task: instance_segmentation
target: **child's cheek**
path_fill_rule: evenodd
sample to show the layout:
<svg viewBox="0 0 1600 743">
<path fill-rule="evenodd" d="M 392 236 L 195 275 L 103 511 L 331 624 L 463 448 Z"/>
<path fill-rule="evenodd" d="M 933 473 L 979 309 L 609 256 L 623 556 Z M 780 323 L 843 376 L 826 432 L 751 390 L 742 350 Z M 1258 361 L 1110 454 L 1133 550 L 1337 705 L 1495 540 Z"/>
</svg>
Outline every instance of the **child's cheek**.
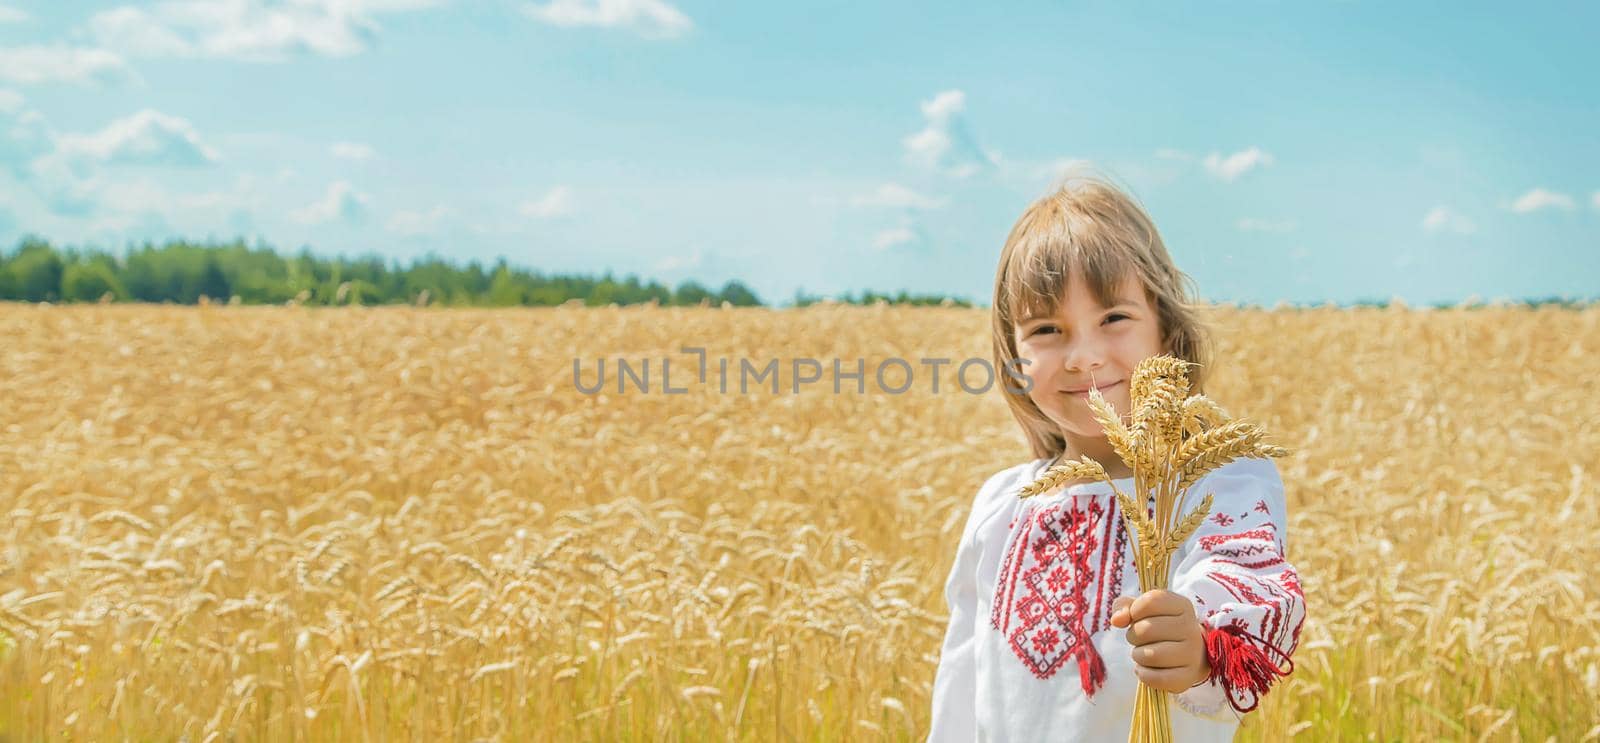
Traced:
<svg viewBox="0 0 1600 743">
<path fill-rule="evenodd" d="M 1039 410 L 1048 412 L 1052 410 L 1052 401 L 1049 392 L 1049 381 L 1046 375 L 1038 373 L 1034 370 L 1023 372 L 1028 375 L 1030 380 L 1029 396 Z"/>
<path fill-rule="evenodd" d="M 1043 409 L 1051 405 L 1051 397 L 1050 390 L 1053 389 L 1051 375 L 1036 362 L 1030 364 L 1026 372 L 1029 376 L 1031 383 L 1031 394 L 1036 404 Z"/>
</svg>

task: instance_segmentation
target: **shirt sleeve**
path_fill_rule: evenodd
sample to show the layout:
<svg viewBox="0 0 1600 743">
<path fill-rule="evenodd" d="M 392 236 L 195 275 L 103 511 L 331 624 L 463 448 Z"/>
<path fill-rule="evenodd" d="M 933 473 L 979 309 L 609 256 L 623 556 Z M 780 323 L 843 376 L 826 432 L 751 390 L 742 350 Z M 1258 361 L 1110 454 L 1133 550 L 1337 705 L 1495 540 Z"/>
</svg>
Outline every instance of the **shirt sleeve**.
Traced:
<svg viewBox="0 0 1600 743">
<path fill-rule="evenodd" d="M 963 529 L 954 561 L 945 585 L 944 593 L 949 612 L 949 619 L 933 684 L 931 722 L 928 743 L 969 743 L 977 739 L 976 722 L 976 673 L 975 644 L 977 609 L 978 550 L 975 544 L 975 530 L 985 506 L 1001 487 L 1005 472 L 992 477 L 979 489 Z"/>
<path fill-rule="evenodd" d="M 1269 459 L 1241 459 L 1224 466 L 1195 484 L 1183 508 L 1195 508 L 1206 493 L 1213 493 L 1213 505 L 1199 528 L 1181 545 L 1171 591 L 1190 598 L 1204 627 L 1205 647 L 1212 674 L 1204 681 L 1175 696 L 1180 708 L 1193 715 L 1214 720 L 1238 720 L 1255 708 L 1277 677 L 1289 675 L 1307 608 L 1297 572 L 1287 559 L 1287 511 L 1283 485 L 1275 464 Z"/>
</svg>

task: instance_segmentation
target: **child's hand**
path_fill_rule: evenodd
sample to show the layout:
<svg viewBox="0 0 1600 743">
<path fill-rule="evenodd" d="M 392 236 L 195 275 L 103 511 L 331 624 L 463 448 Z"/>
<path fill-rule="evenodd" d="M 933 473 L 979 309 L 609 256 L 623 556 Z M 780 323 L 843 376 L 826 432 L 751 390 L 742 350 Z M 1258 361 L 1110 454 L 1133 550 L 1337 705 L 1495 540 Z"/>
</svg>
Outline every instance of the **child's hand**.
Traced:
<svg viewBox="0 0 1600 743">
<path fill-rule="evenodd" d="M 1113 600 L 1111 621 L 1112 626 L 1128 628 L 1127 639 L 1131 645 L 1136 675 L 1148 686 L 1173 693 L 1180 693 L 1207 679 L 1212 669 L 1205 655 L 1203 628 L 1197 617 L 1194 606 L 1187 597 L 1165 590 L 1152 590 L 1138 597 L 1122 596 Z"/>
</svg>

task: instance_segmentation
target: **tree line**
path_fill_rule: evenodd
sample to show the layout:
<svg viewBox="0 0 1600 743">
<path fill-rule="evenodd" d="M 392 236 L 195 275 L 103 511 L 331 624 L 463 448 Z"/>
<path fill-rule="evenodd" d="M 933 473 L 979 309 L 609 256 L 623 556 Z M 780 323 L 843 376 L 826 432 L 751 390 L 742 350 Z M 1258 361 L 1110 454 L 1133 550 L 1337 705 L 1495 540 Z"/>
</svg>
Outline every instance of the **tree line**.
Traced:
<svg viewBox="0 0 1600 743">
<path fill-rule="evenodd" d="M 759 297 L 741 282 L 731 280 L 716 289 L 688 279 L 674 287 L 630 275 L 625 277 L 547 274 L 508 265 L 503 257 L 488 267 L 475 260 L 461 266 L 430 254 L 405 265 L 376 256 L 320 258 L 307 250 L 287 257 L 264 245 L 248 246 L 243 241 L 199 243 L 178 240 L 132 247 L 122 256 L 92 249 L 58 248 L 40 237 L 23 237 L 14 251 L 0 251 L 0 300 L 36 302 L 78 302 L 123 301 L 194 304 L 204 301 L 255 304 L 295 303 L 317 305 L 433 304 L 451 306 L 553 306 L 575 302 L 591 306 L 655 303 L 666 306 L 764 306 Z M 933 296 L 863 292 L 858 296 L 847 293 L 830 301 L 847 303 L 968 304 Z M 793 303 L 798 306 L 826 300 L 797 291 Z"/>
</svg>

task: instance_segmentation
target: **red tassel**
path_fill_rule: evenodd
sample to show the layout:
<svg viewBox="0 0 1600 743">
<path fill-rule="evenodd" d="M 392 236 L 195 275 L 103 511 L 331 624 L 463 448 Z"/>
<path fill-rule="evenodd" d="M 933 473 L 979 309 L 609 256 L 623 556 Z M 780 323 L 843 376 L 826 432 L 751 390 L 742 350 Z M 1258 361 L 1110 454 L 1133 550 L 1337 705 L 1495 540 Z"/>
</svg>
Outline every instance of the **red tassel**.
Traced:
<svg viewBox="0 0 1600 743">
<path fill-rule="evenodd" d="M 1257 708 L 1260 698 L 1277 678 L 1289 675 L 1294 669 L 1293 660 L 1275 646 L 1247 632 L 1238 622 L 1209 629 L 1205 635 L 1206 654 L 1212 669 L 1207 681 L 1220 679 L 1227 692 L 1230 703 L 1241 715 Z M 1282 670 L 1270 660 L 1263 647 L 1288 661 L 1288 670 Z M 1249 693 L 1249 706 L 1242 706 L 1234 697 L 1239 692 Z"/>
<path fill-rule="evenodd" d="M 1100 655 L 1092 644 L 1085 643 L 1084 652 L 1079 655 L 1080 680 L 1085 693 L 1091 697 L 1103 684 L 1106 678 L 1106 668 Z"/>
</svg>

